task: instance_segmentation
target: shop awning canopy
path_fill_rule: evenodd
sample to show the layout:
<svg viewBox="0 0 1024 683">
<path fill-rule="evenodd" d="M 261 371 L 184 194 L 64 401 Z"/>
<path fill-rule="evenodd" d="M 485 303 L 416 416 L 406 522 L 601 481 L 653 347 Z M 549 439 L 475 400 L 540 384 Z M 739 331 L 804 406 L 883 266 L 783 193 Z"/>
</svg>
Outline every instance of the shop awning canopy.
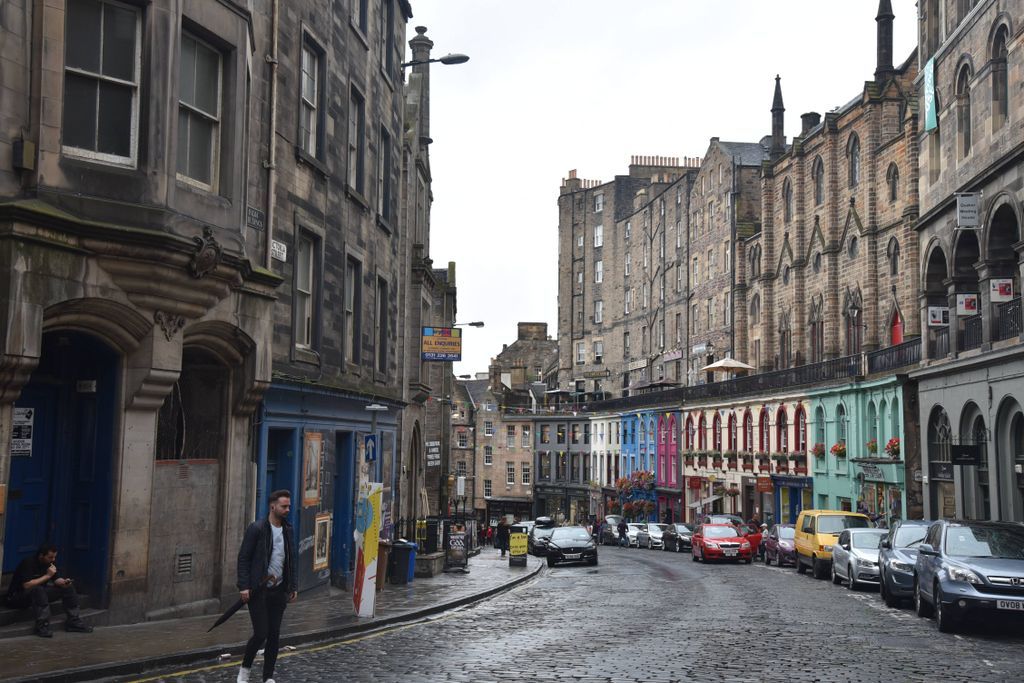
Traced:
<svg viewBox="0 0 1024 683">
<path fill-rule="evenodd" d="M 695 509 L 711 503 L 722 498 L 718 495 L 715 495 L 697 502 L 691 503 L 687 506 L 691 509 Z"/>
<path fill-rule="evenodd" d="M 709 372 L 720 371 L 753 370 L 754 367 L 741 361 L 731 358 L 724 358 L 701 368 L 701 371 L 711 371 Z"/>
</svg>

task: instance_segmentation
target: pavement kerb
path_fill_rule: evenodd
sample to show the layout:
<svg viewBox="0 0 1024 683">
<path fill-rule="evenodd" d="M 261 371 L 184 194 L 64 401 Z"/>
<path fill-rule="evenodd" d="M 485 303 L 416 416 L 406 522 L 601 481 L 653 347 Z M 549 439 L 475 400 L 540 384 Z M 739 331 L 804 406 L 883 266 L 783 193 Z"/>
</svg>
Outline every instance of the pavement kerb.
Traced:
<svg viewBox="0 0 1024 683">
<path fill-rule="evenodd" d="M 225 653 L 238 657 L 244 652 L 245 642 L 235 643 L 202 648 L 142 659 L 65 669 L 37 674 L 28 677 L 0 679 L 9 683 L 57 683 L 92 680 L 144 674 L 156 669 L 215 660 Z M 281 646 L 291 645 L 295 646 L 333 640 L 348 636 L 375 631 L 398 624 L 414 620 L 478 602 L 507 591 L 537 576 L 545 566 L 540 562 L 537 567 L 511 580 L 489 589 L 437 604 L 389 616 L 346 625 L 282 635 Z"/>
</svg>

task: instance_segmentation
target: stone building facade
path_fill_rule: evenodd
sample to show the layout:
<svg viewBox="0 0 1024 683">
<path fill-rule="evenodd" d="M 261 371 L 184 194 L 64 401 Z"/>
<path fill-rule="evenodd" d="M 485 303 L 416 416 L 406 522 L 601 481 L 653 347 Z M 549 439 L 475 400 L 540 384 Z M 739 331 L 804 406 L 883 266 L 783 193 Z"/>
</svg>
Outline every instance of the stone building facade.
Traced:
<svg viewBox="0 0 1024 683">
<path fill-rule="evenodd" d="M 1024 77 L 1024 7 L 1009 0 L 927 0 L 920 4 L 918 97 L 920 164 L 920 218 L 917 224 L 922 250 L 918 265 L 920 324 L 926 367 L 911 374 L 919 382 L 919 414 L 922 436 L 925 515 L 1024 521 L 1024 395 L 1021 378 L 1024 368 L 1024 349 L 1021 320 L 1021 285 L 1024 278 L 1024 245 L 1021 228 L 1024 211 L 1024 93 L 1016 86 Z M 977 201 L 977 226 L 957 213 L 957 195 L 963 192 Z M 969 447 L 977 464 L 960 466 L 951 464 L 952 446 Z"/>
</svg>

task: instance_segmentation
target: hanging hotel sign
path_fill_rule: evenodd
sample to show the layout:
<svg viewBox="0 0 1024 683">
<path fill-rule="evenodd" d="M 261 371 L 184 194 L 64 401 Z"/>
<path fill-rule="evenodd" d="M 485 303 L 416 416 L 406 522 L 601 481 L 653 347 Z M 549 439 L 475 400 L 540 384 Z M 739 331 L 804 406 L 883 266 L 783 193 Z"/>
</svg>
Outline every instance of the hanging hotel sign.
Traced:
<svg viewBox="0 0 1024 683">
<path fill-rule="evenodd" d="M 951 461 L 953 465 L 968 466 L 977 466 L 981 464 L 981 445 L 951 445 Z"/>
<path fill-rule="evenodd" d="M 425 442 L 426 467 L 436 467 L 440 466 L 441 454 L 440 441 L 429 441 Z"/>
<path fill-rule="evenodd" d="M 433 327 L 422 327 L 422 361 L 461 361 L 462 342 L 461 335 L 462 330 L 457 328 Z"/>
<path fill-rule="evenodd" d="M 756 490 L 760 493 L 772 493 L 774 490 L 772 479 L 768 476 L 758 476 L 756 482 Z"/>
<path fill-rule="evenodd" d="M 961 229 L 977 229 L 981 226 L 979 222 L 980 202 L 981 196 L 980 193 L 956 193 L 957 227 Z"/>
<path fill-rule="evenodd" d="M 957 294 L 957 315 L 962 317 L 967 316 L 975 316 L 979 311 L 978 294 Z"/>
<path fill-rule="evenodd" d="M 1013 281 L 1009 278 L 990 279 L 990 298 L 991 302 L 995 303 L 1011 301 L 1014 297 L 1013 286 Z"/>
<path fill-rule="evenodd" d="M 932 306 L 928 306 L 928 327 L 947 327 L 949 324 L 949 307 Z"/>
<path fill-rule="evenodd" d="M 924 88 L 925 110 L 925 132 L 931 131 L 937 128 L 937 111 L 935 93 L 934 66 L 934 58 L 928 60 L 924 66 Z"/>
</svg>

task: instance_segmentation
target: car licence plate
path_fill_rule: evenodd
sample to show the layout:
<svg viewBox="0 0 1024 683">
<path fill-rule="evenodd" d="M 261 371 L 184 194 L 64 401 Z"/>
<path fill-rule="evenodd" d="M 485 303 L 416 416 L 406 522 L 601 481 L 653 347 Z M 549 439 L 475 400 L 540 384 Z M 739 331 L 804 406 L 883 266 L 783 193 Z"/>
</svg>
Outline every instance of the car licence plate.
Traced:
<svg viewBox="0 0 1024 683">
<path fill-rule="evenodd" d="M 574 553 L 576 554 L 566 554 L 565 557 L 568 560 L 580 559 L 582 554 L 578 553 Z"/>
<path fill-rule="evenodd" d="M 1005 600 L 1001 599 L 997 601 L 997 609 L 1004 610 L 1024 611 L 1024 600 Z"/>
<path fill-rule="evenodd" d="M 738 551 L 733 549 L 726 549 L 722 551 L 724 555 L 729 557 L 737 555 Z"/>
</svg>

